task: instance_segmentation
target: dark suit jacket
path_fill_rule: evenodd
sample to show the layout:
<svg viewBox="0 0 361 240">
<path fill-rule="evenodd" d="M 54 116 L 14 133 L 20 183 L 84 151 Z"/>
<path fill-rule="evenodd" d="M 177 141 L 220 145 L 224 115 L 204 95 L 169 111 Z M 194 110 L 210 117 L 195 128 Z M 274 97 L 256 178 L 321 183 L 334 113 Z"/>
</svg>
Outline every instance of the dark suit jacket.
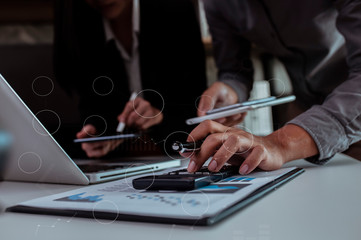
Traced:
<svg viewBox="0 0 361 240">
<path fill-rule="evenodd" d="M 319 155 L 308 159 L 314 163 L 323 164 L 337 153 L 342 152 L 350 147 L 350 145 L 361 140 L 361 1 L 347 0 L 308 0 L 300 1 L 280 0 L 276 1 L 268 0 L 205 0 L 204 4 L 212 36 L 214 50 L 221 80 L 226 79 L 231 79 L 250 87 L 253 81 L 250 66 L 248 66 L 251 43 L 256 45 L 277 57 L 282 61 L 290 77 L 294 93 L 297 97 L 298 103 L 309 109 L 292 120 L 288 123 L 300 126 L 312 136 L 319 150 Z"/>
<path fill-rule="evenodd" d="M 191 130 L 184 124 L 185 119 L 196 116 L 196 100 L 206 88 L 205 65 L 205 57 L 198 23 L 194 7 L 190 0 L 140 0 L 140 28 L 139 43 L 142 89 L 152 89 L 159 93 L 164 100 L 164 121 L 158 128 L 157 133 L 164 139 L 170 132 Z M 91 8 L 82 0 L 60 0 L 56 2 L 55 23 L 55 71 L 57 80 L 69 91 L 74 91 L 80 95 L 80 110 L 83 121 L 95 124 L 101 133 L 105 130 L 114 132 L 117 124 L 117 115 L 121 113 L 125 104 L 129 100 L 130 93 L 128 89 L 127 76 L 121 56 L 114 44 L 106 44 L 101 15 Z M 162 98 L 150 91 L 145 93 L 144 98 L 160 110 L 163 106 Z"/>
</svg>

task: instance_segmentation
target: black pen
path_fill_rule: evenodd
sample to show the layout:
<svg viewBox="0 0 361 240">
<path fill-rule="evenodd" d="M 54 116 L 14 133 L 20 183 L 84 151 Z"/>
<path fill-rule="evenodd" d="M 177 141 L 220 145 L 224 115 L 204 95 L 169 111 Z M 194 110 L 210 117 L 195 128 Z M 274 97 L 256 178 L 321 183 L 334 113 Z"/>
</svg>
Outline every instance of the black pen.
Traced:
<svg viewBox="0 0 361 240">
<path fill-rule="evenodd" d="M 192 142 L 188 142 L 184 143 L 177 141 L 173 143 L 172 148 L 175 152 L 176 151 L 180 153 L 189 152 L 199 151 L 204 140 L 199 140 L 201 141 Z"/>
</svg>

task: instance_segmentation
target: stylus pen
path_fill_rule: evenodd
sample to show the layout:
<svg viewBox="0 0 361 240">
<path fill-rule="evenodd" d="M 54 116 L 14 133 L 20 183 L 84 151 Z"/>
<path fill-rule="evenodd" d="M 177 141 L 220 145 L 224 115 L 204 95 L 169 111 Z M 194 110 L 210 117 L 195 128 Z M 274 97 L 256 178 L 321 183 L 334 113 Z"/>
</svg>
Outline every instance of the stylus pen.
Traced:
<svg viewBox="0 0 361 240">
<path fill-rule="evenodd" d="M 177 141 L 173 143 L 172 148 L 175 152 L 176 151 L 180 153 L 189 152 L 199 151 L 204 140 L 199 140 L 201 141 L 192 142 L 188 142 L 184 143 Z"/>
<path fill-rule="evenodd" d="M 242 106 L 246 106 L 263 103 L 273 100 L 277 99 L 276 98 L 275 96 L 272 96 L 268 97 L 259 99 L 251 100 L 244 102 L 227 106 L 213 109 L 206 112 L 206 114 L 211 114 L 224 111 L 227 110 L 237 108 Z"/>
<path fill-rule="evenodd" d="M 203 116 L 187 119 L 186 122 L 189 125 L 197 124 L 200 123 L 205 120 L 213 120 L 225 117 L 228 117 L 237 114 L 260 108 L 272 106 L 286 103 L 294 101 L 297 98 L 293 95 L 285 97 L 283 97 L 268 101 L 260 103 L 250 105 L 242 106 L 232 109 L 230 109 L 223 111 Z"/>
<path fill-rule="evenodd" d="M 119 133 L 123 132 L 125 127 L 125 123 L 123 122 L 119 122 L 118 126 L 117 127 L 116 131 Z M 134 101 L 136 99 L 137 95 L 137 93 L 135 92 L 133 92 L 130 97 L 129 101 Z"/>
</svg>

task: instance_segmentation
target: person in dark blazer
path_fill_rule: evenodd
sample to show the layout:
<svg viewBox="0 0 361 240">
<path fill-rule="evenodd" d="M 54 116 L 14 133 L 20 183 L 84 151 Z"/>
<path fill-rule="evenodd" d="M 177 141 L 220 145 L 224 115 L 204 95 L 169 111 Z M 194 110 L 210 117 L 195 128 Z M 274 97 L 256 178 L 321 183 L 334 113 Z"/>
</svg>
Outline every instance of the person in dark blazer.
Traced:
<svg viewBox="0 0 361 240">
<path fill-rule="evenodd" d="M 205 56 L 196 12 L 193 3 L 189 0 L 57 0 L 55 6 L 55 24 L 54 59 L 56 80 L 70 93 L 74 92 L 80 96 L 79 109 L 83 123 L 83 127 L 77 135 L 78 138 L 101 135 L 114 132 L 117 127 L 119 121 L 125 122 L 126 126 L 144 130 L 151 128 L 159 140 L 163 140 L 173 132 L 191 131 L 185 124 L 185 119 L 196 116 L 196 102 L 206 88 L 205 63 Z M 100 157 L 105 155 L 116 147 L 120 142 L 101 142 L 92 144 L 83 143 L 82 147 L 89 157 Z M 128 101 L 132 91 L 138 93 L 136 100 Z"/>
<path fill-rule="evenodd" d="M 335 154 L 343 152 L 361 160 L 361 1 L 345 0 L 330 1 L 318 0 L 291 1 L 287 0 L 272 1 L 268 0 L 204 0 L 204 6 L 212 37 L 214 53 L 219 71 L 219 81 L 212 85 L 205 93 L 199 104 L 199 115 L 203 115 L 214 106 L 213 102 L 220 102 L 226 106 L 248 98 L 253 82 L 253 69 L 250 55 L 252 46 L 256 46 L 271 55 L 278 58 L 284 65 L 290 78 L 293 91 L 297 99 L 290 110 L 282 113 L 283 117 L 290 118 L 286 124 L 267 136 L 256 136 L 240 129 L 227 127 L 242 119 L 241 115 L 222 119 L 222 122 L 206 121 L 200 124 L 190 135 L 193 140 L 202 140 L 206 137 L 201 147 L 201 151 L 194 156 L 187 169 L 191 172 L 197 171 L 213 154 L 213 160 L 209 161 L 208 170 L 217 171 L 230 159 L 233 163 L 238 160 L 240 174 L 248 174 L 257 167 L 264 170 L 276 170 L 289 161 L 305 158 L 309 162 L 321 165 L 332 159 Z"/>
</svg>

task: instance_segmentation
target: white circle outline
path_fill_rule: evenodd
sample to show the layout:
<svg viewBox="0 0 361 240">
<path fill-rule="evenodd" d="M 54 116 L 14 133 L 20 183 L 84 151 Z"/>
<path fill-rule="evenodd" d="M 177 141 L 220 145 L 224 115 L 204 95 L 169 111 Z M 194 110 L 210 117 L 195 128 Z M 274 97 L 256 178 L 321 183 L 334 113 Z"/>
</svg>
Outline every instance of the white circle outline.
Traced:
<svg viewBox="0 0 361 240">
<path fill-rule="evenodd" d="M 198 190 L 197 190 L 190 192 L 186 192 L 182 197 L 181 201 L 181 205 L 183 212 L 189 215 L 189 216 L 193 216 L 194 217 L 199 215 L 193 215 L 186 210 L 185 209 L 183 205 L 184 199 L 186 195 L 191 194 L 195 194 L 199 192 L 205 196 L 206 196 L 207 202 L 207 207 L 203 213 L 198 216 L 200 217 L 202 216 L 209 210 L 210 206 L 210 200 L 206 193 L 203 193 L 205 192 Z"/>
<path fill-rule="evenodd" d="M 99 115 L 91 115 L 89 116 L 84 120 L 83 127 L 83 129 L 86 124 L 86 122 L 89 118 L 94 117 L 98 117 L 102 119 L 103 120 L 105 124 L 105 128 L 103 132 L 99 134 L 90 134 L 87 132 L 85 133 L 91 137 L 98 137 L 102 135 L 107 131 L 107 126 L 108 128 L 106 120 L 101 116 Z"/>
<path fill-rule="evenodd" d="M 203 96 L 208 97 L 210 98 L 212 102 L 212 106 L 211 109 L 215 109 L 214 108 L 216 104 L 213 100 L 213 98 L 209 95 L 201 95 L 200 97 L 199 95 L 195 101 L 195 104 L 196 110 L 202 112 L 206 113 L 208 111 L 199 110 L 198 105 L 197 107 L 197 103 L 198 99 L 202 98 Z"/>
<path fill-rule="evenodd" d="M 130 169 L 134 166 L 141 166 L 139 165 L 149 166 L 149 165 L 145 163 L 141 163 L 137 164 L 135 163 L 131 165 L 126 169 L 124 180 L 128 187 L 132 189 L 133 189 L 133 187 L 129 182 L 128 184 L 128 179 L 127 175 L 128 173 L 128 169 Z M 140 191 L 149 189 L 153 184 L 155 180 L 155 173 L 154 169 L 152 169 L 152 173 L 153 179 L 151 184 L 147 187 L 143 189 L 140 189 Z M 131 175 L 130 177 L 132 177 Z"/>
<path fill-rule="evenodd" d="M 54 88 L 54 84 L 52 79 L 46 76 L 40 76 L 36 78 L 35 78 L 32 83 L 32 89 L 35 94 L 40 97 L 44 97 L 48 96 L 53 92 Z M 40 94 L 35 91 L 34 86 L 35 80 L 36 82 L 39 78 L 43 78 L 48 79 L 51 83 L 52 86 L 50 92 L 46 94 Z"/>
<path fill-rule="evenodd" d="M 284 96 L 284 94 L 286 91 L 286 84 L 280 79 L 276 78 L 272 78 L 268 80 L 265 81 L 268 82 L 270 89 L 271 87 L 271 81 L 278 82 L 276 81 L 283 83 L 281 84 L 283 87 L 283 89 L 281 93 L 275 96 L 278 97 Z"/>
<path fill-rule="evenodd" d="M 49 109 L 45 109 L 38 112 L 33 116 L 35 116 L 32 120 L 32 125 L 34 130 L 39 134 L 43 136 L 48 136 L 48 132 L 46 128 L 44 126 L 38 119 L 37 115 L 43 112 L 50 112 L 54 114 L 57 118 L 59 123 L 57 129 L 50 133 L 49 131 L 50 136 L 51 135 L 55 134 L 60 128 L 61 124 L 61 120 L 59 116 L 56 112 Z M 46 130 L 45 133 L 45 134 L 38 131 L 35 126 L 35 117 L 41 125 Z"/>
<path fill-rule="evenodd" d="M 26 152 L 22 154 L 21 155 L 18 159 L 18 166 L 20 170 L 21 171 L 26 174 L 33 174 L 37 172 L 41 169 L 42 165 L 42 160 L 41 158 L 37 153 L 33 152 Z M 21 159 L 27 154 L 32 154 L 36 156 L 39 160 L 39 167 L 33 171 L 26 171 L 21 167 L 20 163 Z"/>
<path fill-rule="evenodd" d="M 176 131 L 171 133 L 165 138 L 163 147 L 164 151 L 167 155 L 169 157 L 173 159 L 174 160 L 176 159 L 185 160 L 192 157 L 195 153 L 195 150 L 193 150 L 190 156 L 182 158 L 174 158 L 167 152 L 166 147 L 166 143 L 169 137 L 174 134 L 179 133 L 185 133 L 186 135 L 191 137 L 193 142 L 195 142 L 193 137 L 188 133 L 184 131 Z"/>
<path fill-rule="evenodd" d="M 104 200 L 97 202 L 93 207 L 92 212 L 93 218 L 99 223 L 105 225 L 111 224 L 113 223 L 118 219 L 119 215 L 119 210 L 118 206 L 115 203 L 115 202 L 108 200 Z M 97 219 L 99 218 L 95 217 L 95 209 L 98 204 L 103 203 L 105 202 L 108 202 L 112 204 L 116 207 L 117 213 L 116 217 L 114 218 L 116 219 L 114 219 L 109 222 L 103 222 Z"/>
<path fill-rule="evenodd" d="M 230 153 L 234 155 L 241 155 L 247 152 L 253 147 L 254 143 L 254 135 L 250 132 L 252 131 L 246 131 L 246 129 L 249 130 L 248 128 L 243 126 L 243 130 L 242 128 L 238 128 L 241 130 L 248 133 L 252 136 L 252 139 L 250 147 L 248 149 L 241 152 L 236 152 L 234 153 L 230 151 L 225 147 L 226 150 Z M 226 140 L 223 139 L 227 139 L 225 137 L 225 135 L 229 129 L 233 128 L 232 127 L 228 127 L 223 133 L 222 138 L 222 145 L 224 145 L 224 144 Z"/>
<path fill-rule="evenodd" d="M 135 103 L 135 101 L 131 101 L 133 102 L 133 109 L 136 114 L 141 117 L 146 119 L 150 119 L 155 118 L 160 115 L 163 111 L 165 106 L 165 102 L 163 97 L 158 91 L 151 89 L 145 89 L 143 90 L 138 93 L 137 92 L 137 97 L 141 94 L 146 91 L 151 91 L 156 93 L 161 97 L 162 101 L 162 107 L 159 113 L 158 113 L 154 116 L 147 117 L 142 115 L 136 111 L 134 103 Z"/>
<path fill-rule="evenodd" d="M 96 78 L 95 78 L 92 84 L 93 91 L 100 96 L 106 96 L 110 94 L 114 89 L 114 83 L 112 79 L 106 76 L 100 76 Z M 95 82 L 99 79 L 101 78 L 104 78 L 109 80 L 110 81 L 112 86 L 110 91 L 106 93 L 103 94 L 98 92 L 97 90 L 96 92 L 95 86 Z"/>
</svg>

